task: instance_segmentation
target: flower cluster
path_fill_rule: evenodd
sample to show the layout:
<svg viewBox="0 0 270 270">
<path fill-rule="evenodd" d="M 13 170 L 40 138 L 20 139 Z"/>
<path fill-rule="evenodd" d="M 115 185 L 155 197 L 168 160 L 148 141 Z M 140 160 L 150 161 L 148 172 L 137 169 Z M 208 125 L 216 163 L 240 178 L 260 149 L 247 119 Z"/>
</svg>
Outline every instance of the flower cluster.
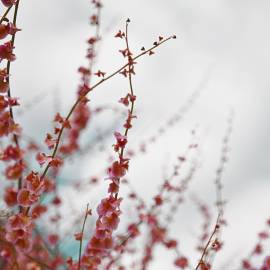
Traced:
<svg viewBox="0 0 270 270">
<path fill-rule="evenodd" d="M 24 252 L 28 252 L 30 251 L 32 246 L 31 237 L 33 226 L 33 224 L 30 217 L 27 215 L 20 213 L 19 214 L 13 215 L 8 219 L 6 227 L 6 234 L 5 236 L 6 240 L 13 244 L 18 250 L 24 253 Z"/>
<path fill-rule="evenodd" d="M 119 217 L 121 213 L 120 209 L 119 209 L 122 198 L 116 198 L 112 195 L 102 200 L 97 209 L 98 216 L 98 220 L 96 222 L 96 226 L 94 235 L 88 243 L 83 257 L 82 258 L 82 265 L 88 269 L 96 269 L 101 262 L 102 258 L 108 255 L 110 250 L 113 246 L 113 231 L 117 229 L 120 220 Z"/>
<path fill-rule="evenodd" d="M 45 188 L 45 184 L 43 180 L 40 177 L 38 173 L 32 172 L 25 178 L 24 185 L 19 191 L 17 197 L 18 204 L 21 206 L 26 207 L 32 206 L 34 204 L 38 201 Z"/>
<path fill-rule="evenodd" d="M 96 10 L 96 13 L 90 17 L 90 23 L 96 27 L 96 34 L 88 39 L 87 44 L 88 44 L 87 53 L 86 57 L 88 61 L 88 66 L 86 67 L 83 66 L 79 67 L 78 71 L 81 77 L 81 82 L 78 88 L 77 95 L 80 101 L 74 112 L 70 121 L 72 127 L 68 132 L 67 138 L 65 143 L 60 146 L 60 152 L 64 154 L 71 154 L 79 149 L 79 140 L 81 132 L 87 127 L 88 123 L 91 118 L 91 113 L 88 103 L 89 100 L 85 96 L 90 90 L 91 84 L 91 80 L 93 73 L 93 67 L 96 56 L 96 48 L 97 44 L 100 39 L 99 33 L 100 29 L 100 24 L 99 22 L 100 18 L 100 14 L 102 6 L 101 1 L 92 1 L 93 6 Z"/>
</svg>

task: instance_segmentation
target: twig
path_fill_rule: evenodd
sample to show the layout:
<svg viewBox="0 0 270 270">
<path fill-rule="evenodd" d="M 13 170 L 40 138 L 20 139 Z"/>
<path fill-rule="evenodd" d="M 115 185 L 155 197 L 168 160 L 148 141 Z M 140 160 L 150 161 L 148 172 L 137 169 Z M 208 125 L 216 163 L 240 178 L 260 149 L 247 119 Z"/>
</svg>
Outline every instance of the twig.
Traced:
<svg viewBox="0 0 270 270">
<path fill-rule="evenodd" d="M 220 214 L 219 214 L 213 231 L 206 245 L 205 246 L 200 259 L 195 269 L 196 270 L 198 270 L 201 264 L 202 265 L 204 262 L 204 258 L 207 253 L 209 246 L 212 240 L 219 228 L 219 226 Z"/>
<path fill-rule="evenodd" d="M 86 211 L 84 218 L 83 224 L 80 237 L 79 255 L 78 266 L 78 270 L 82 269 L 81 268 L 81 261 L 82 247 L 83 237 L 86 221 L 89 214 L 89 204 L 87 204 Z"/>
<path fill-rule="evenodd" d="M 10 77 L 11 62 L 9 60 L 7 63 L 7 74 L 8 74 L 7 78 L 7 82 L 9 86 L 8 93 L 8 97 L 11 98 L 10 81 L 9 77 Z M 13 24 L 16 28 L 16 26 L 18 11 L 20 0 L 17 0 L 13 17 Z M 13 138 L 16 145 L 20 150 L 20 147 L 18 137 L 14 132 L 13 134 Z M 11 43 L 11 47 L 13 48 L 14 46 L 16 34 L 16 31 L 12 36 Z M 9 106 L 9 109 L 10 115 L 13 121 L 14 121 L 14 118 L 12 106 Z M 20 190 L 22 186 L 22 177 L 20 177 L 18 181 L 18 189 Z M 20 212 L 22 210 L 21 206 L 20 208 Z M 8 10 L 9 12 L 9 9 Z"/>
<path fill-rule="evenodd" d="M 5 12 L 2 16 L 0 20 L 0 24 L 4 21 L 10 10 L 11 10 L 12 6 L 10 6 Z"/>
</svg>

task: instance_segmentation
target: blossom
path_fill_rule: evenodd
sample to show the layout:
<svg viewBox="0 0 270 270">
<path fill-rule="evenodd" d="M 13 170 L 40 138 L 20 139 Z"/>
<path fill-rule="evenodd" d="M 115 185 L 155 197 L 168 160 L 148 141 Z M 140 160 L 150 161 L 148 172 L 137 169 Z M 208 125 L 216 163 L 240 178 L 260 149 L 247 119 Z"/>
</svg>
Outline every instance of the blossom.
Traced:
<svg viewBox="0 0 270 270">
<path fill-rule="evenodd" d="M 59 236 L 56 234 L 51 234 L 48 236 L 48 240 L 51 245 L 54 246 L 58 243 L 59 239 Z"/>
<path fill-rule="evenodd" d="M 114 145 L 114 149 L 117 153 L 120 149 L 123 149 L 127 143 L 127 136 L 122 135 L 118 132 L 115 132 L 114 135 L 116 139 L 117 143 Z"/>
<path fill-rule="evenodd" d="M 16 180 L 22 176 L 23 168 L 24 170 L 24 165 L 20 162 L 19 162 L 12 165 L 8 166 L 5 171 L 5 176 L 6 174 L 7 179 L 12 180 Z"/>
<path fill-rule="evenodd" d="M 16 160 L 20 160 L 22 158 L 23 152 L 19 147 L 11 145 L 8 145 L 5 149 L 1 154 L 1 160 L 5 161 Z"/>
<path fill-rule="evenodd" d="M 9 206 L 15 206 L 17 203 L 17 191 L 16 189 L 11 187 L 7 187 L 5 190 L 4 199 L 5 203 Z"/>
<path fill-rule="evenodd" d="M 4 5 L 7 7 L 9 7 L 15 4 L 16 2 L 16 0 L 1 0 L 1 1 L 3 4 Z"/>
<path fill-rule="evenodd" d="M 48 133 L 47 133 L 46 137 L 45 142 L 49 149 L 50 149 L 54 148 L 56 141 L 57 140 L 53 139 L 52 135 Z"/>
<path fill-rule="evenodd" d="M 117 161 L 113 162 L 112 166 L 108 169 L 109 179 L 116 180 L 122 177 L 126 174 L 126 170 L 128 169 L 128 162 L 122 162 Z"/>
<path fill-rule="evenodd" d="M 18 204 L 22 206 L 27 207 L 33 204 L 38 201 L 38 196 L 27 189 L 23 188 L 18 193 L 17 198 Z"/>
<path fill-rule="evenodd" d="M 35 194 L 40 195 L 43 191 L 45 187 L 45 184 L 43 180 L 41 180 L 39 174 L 32 171 L 31 173 L 27 175 L 26 180 L 26 185 L 27 189 L 28 189 L 32 192 L 37 193 Z"/>
<path fill-rule="evenodd" d="M 10 35 L 14 35 L 16 32 L 20 30 L 21 29 L 16 28 L 16 26 L 15 25 L 11 23 L 5 24 L 1 23 L 3 24 L 0 24 L 0 39 L 4 39 L 6 36 L 10 34 Z"/>
<path fill-rule="evenodd" d="M 9 61 L 14 61 L 16 58 L 14 54 L 13 55 L 13 50 L 14 46 L 13 48 L 11 41 L 7 42 L 2 45 L 0 45 L 0 60 L 3 59 L 5 59 Z"/>
<path fill-rule="evenodd" d="M 108 198 L 102 199 L 102 200 L 97 208 L 97 212 L 100 217 L 111 214 L 118 209 L 122 200 L 121 198 L 119 199 L 114 198 L 116 197 L 111 196 Z"/>
<path fill-rule="evenodd" d="M 116 230 L 120 221 L 119 217 L 119 213 L 118 212 L 114 212 L 109 215 L 103 216 L 101 220 L 103 227 L 108 230 Z"/>
<path fill-rule="evenodd" d="M 176 266 L 182 269 L 186 268 L 188 265 L 188 259 L 185 257 L 181 257 L 177 258 L 174 262 L 175 266 Z"/>
<path fill-rule="evenodd" d="M 47 162 L 51 162 L 52 160 L 53 159 L 49 156 L 48 156 L 44 153 L 39 152 L 38 154 L 37 152 L 36 159 L 40 165 L 41 166 Z"/>
<path fill-rule="evenodd" d="M 4 69 L 0 69 L 0 92 L 2 93 L 6 93 L 8 91 L 9 87 L 9 85 L 7 81 L 8 73 L 7 75 L 7 70 L 6 68 Z"/>
<path fill-rule="evenodd" d="M 47 211 L 47 207 L 44 205 L 38 204 L 36 205 L 32 208 L 31 215 L 33 219 L 39 218 L 41 215 Z"/>
<path fill-rule="evenodd" d="M 104 77 L 106 73 L 99 70 L 95 73 L 93 74 L 96 75 L 98 77 Z"/>
</svg>

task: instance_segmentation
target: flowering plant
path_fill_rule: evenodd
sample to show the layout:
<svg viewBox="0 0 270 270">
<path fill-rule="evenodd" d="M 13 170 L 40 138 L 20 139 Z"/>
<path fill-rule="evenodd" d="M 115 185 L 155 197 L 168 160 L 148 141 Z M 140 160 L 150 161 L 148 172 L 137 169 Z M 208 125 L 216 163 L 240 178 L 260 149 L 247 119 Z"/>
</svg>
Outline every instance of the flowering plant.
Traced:
<svg viewBox="0 0 270 270">
<path fill-rule="evenodd" d="M 95 34 L 87 39 L 87 65 L 78 68 L 80 79 L 75 101 L 65 116 L 57 112 L 53 120 L 53 132 L 47 132 L 42 144 L 31 141 L 23 144 L 23 127 L 16 121 L 14 111 L 20 104 L 18 98 L 12 97 L 11 68 L 16 58 L 15 51 L 15 38 L 21 29 L 17 27 L 17 17 L 20 5 L 24 4 L 19 0 L 1 0 L 2 12 L 0 22 L 0 136 L 2 140 L 0 154 L 4 177 L 1 181 L 2 197 L 5 207 L 0 213 L 0 269 L 7 270 L 19 269 L 24 270 L 59 269 L 79 270 L 86 269 L 147 269 L 154 258 L 155 248 L 161 246 L 175 254 L 171 266 L 179 269 L 212 270 L 215 256 L 223 247 L 221 233 L 226 224 L 224 206 L 222 177 L 228 157 L 228 152 L 233 122 L 233 112 L 229 117 L 223 143 L 219 167 L 215 179 L 217 216 L 214 226 L 210 221 L 211 216 L 208 207 L 197 199 L 193 199 L 204 218 L 203 230 L 197 247 L 200 253 L 199 261 L 193 262 L 179 247 L 178 238 L 171 235 L 170 226 L 186 191 L 198 168 L 198 162 L 193 157 L 198 154 L 199 144 L 197 143 L 196 130 L 192 130 L 192 140 L 187 147 L 185 154 L 178 156 L 172 174 L 164 180 L 150 204 L 135 190 L 128 179 L 131 160 L 146 151 L 146 146 L 153 143 L 168 129 L 181 120 L 182 114 L 174 115 L 165 126 L 160 128 L 156 135 L 140 145 L 140 150 L 132 150 L 128 148 L 130 137 L 134 124 L 137 120 L 135 109 L 138 100 L 133 80 L 141 58 L 154 55 L 159 47 L 176 38 L 174 34 L 167 37 L 159 36 L 149 48 L 142 47 L 138 53 L 133 52 L 129 39 L 129 29 L 130 19 L 126 20 L 125 29 L 116 31 L 113 37 L 124 43 L 119 52 L 125 63 L 110 73 L 95 68 L 95 63 L 98 53 L 98 45 L 101 40 L 100 28 L 102 4 L 100 0 L 92 0 L 91 4 L 94 11 L 90 18 L 90 24 L 95 30 Z M 99 198 L 99 202 L 92 210 L 92 201 L 78 218 L 81 229 L 68 233 L 76 247 L 76 251 L 72 248 L 66 252 L 61 246 L 64 236 L 60 231 L 51 232 L 51 226 L 58 228 L 64 223 L 71 222 L 62 218 L 60 208 L 65 198 L 59 194 L 59 176 L 69 159 L 82 155 L 84 148 L 81 144 L 81 138 L 92 118 L 107 108 L 92 109 L 90 97 L 99 86 L 104 84 L 112 78 L 117 76 L 126 80 L 128 91 L 118 99 L 124 114 L 124 118 L 121 128 L 111 132 L 115 139 L 112 147 L 113 155 L 109 159 L 109 164 L 106 169 L 106 175 L 91 177 L 89 185 L 93 187 L 98 185 L 107 186 L 107 193 Z M 270 260 L 263 248 L 264 243 L 269 237 L 270 222 L 268 219 L 266 229 L 259 234 L 258 244 L 248 257 L 242 261 L 241 268 L 253 270 L 270 270 Z M 135 215 L 121 234 L 118 229 L 123 215 L 121 208 L 124 200 L 130 200 L 135 208 Z M 123 185 L 129 189 L 128 196 L 121 196 L 120 189 Z M 260 261 L 257 268 L 252 260 L 259 255 L 263 255 L 264 259 Z M 88 187 L 80 182 L 73 186 L 79 191 Z M 188 106 L 193 106 L 194 94 L 182 112 L 187 111 Z M 145 243 L 139 242 L 139 249 L 135 244 L 145 234 L 147 239 Z M 181 174 L 184 165 L 188 167 L 188 173 L 184 178 Z M 48 229 L 40 230 L 39 224 L 48 223 Z M 89 220 L 93 222 L 92 226 L 86 224 Z M 34 165 L 30 160 L 34 156 Z"/>
</svg>

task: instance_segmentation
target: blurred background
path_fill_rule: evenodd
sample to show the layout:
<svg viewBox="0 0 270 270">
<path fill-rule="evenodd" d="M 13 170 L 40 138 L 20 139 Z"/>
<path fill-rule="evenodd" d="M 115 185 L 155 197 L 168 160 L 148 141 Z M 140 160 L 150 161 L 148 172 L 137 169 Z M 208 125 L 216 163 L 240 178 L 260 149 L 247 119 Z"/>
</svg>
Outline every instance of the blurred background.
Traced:
<svg viewBox="0 0 270 270">
<path fill-rule="evenodd" d="M 132 52 L 139 52 L 142 46 L 149 47 L 160 36 L 178 35 L 176 39 L 159 48 L 154 56 L 141 58 L 138 62 L 134 79 L 134 88 L 137 96 L 136 113 L 138 117 L 130 134 L 129 147 L 135 149 L 154 135 L 175 115 L 180 112 L 183 118 L 174 125 L 166 128 L 166 133 L 160 135 L 155 143 L 146 145 L 147 150 L 145 154 L 133 157 L 127 177 L 136 191 L 150 204 L 165 176 L 171 173 L 177 156 L 184 154 L 192 138 L 191 131 L 196 129 L 196 140 L 200 148 L 195 156 L 199 166 L 186 194 L 186 203 L 180 206 L 171 228 L 171 235 L 179 239 L 181 251 L 192 259 L 195 264 L 200 254 L 195 249 L 202 219 L 191 197 L 196 196 L 209 205 L 214 221 L 216 216 L 214 180 L 220 161 L 223 138 L 226 132 L 230 110 L 234 111 L 233 129 L 229 146 L 229 161 L 222 179 L 224 186 L 223 195 L 226 200 L 225 215 L 228 225 L 223 231 L 224 248 L 216 257 L 215 265 L 217 269 L 234 269 L 255 244 L 257 232 L 261 230 L 270 214 L 269 208 L 270 202 L 269 164 L 270 152 L 269 129 L 270 98 L 269 85 L 270 55 L 269 50 L 270 2 L 266 0 L 204 0 L 175 0 L 167 1 L 155 0 L 143 1 L 120 0 L 116 1 L 104 1 L 101 17 L 101 36 L 95 68 L 110 73 L 125 62 L 117 50 L 124 48 L 123 41 L 113 38 L 117 31 L 124 28 L 126 18 L 130 18 L 130 41 Z M 15 53 L 18 59 L 12 66 L 12 93 L 21 99 L 21 108 L 17 109 L 16 118 L 24 128 L 23 133 L 43 144 L 46 133 L 52 130 L 51 122 L 57 110 L 65 116 L 74 99 L 79 81 L 78 67 L 85 63 L 86 41 L 93 33 L 93 28 L 89 24 L 89 15 L 93 13 L 88 0 L 61 0 L 31 1 L 23 1 L 19 11 L 18 26 L 23 29 L 17 36 Z M 113 108 L 117 107 L 120 111 L 107 110 L 93 118 L 82 138 L 82 145 L 91 145 L 88 152 L 67 162 L 59 180 L 59 191 L 64 201 L 60 211 L 66 219 L 60 231 L 70 230 L 68 218 L 82 214 L 87 201 L 94 210 L 101 197 L 105 197 L 107 185 L 106 180 L 94 190 L 86 187 L 79 191 L 74 188 L 74 181 L 96 175 L 106 168 L 108 156 L 112 149 L 114 130 L 120 131 L 124 119 L 121 113 L 122 107 L 117 101 L 128 91 L 126 80 L 119 76 L 105 83 L 91 94 L 89 104 L 92 109 L 105 105 Z M 173 255 L 157 249 L 158 259 L 152 263 L 150 269 L 172 269 Z M 122 226 L 132 219 L 132 212 L 128 202 L 123 205 Z M 66 241 L 62 248 L 67 252 L 74 247 Z M 97 144 L 96 139 L 102 133 L 102 142 Z M 122 197 L 127 191 L 123 186 Z M 230 266 L 225 266 L 229 260 Z"/>
</svg>

